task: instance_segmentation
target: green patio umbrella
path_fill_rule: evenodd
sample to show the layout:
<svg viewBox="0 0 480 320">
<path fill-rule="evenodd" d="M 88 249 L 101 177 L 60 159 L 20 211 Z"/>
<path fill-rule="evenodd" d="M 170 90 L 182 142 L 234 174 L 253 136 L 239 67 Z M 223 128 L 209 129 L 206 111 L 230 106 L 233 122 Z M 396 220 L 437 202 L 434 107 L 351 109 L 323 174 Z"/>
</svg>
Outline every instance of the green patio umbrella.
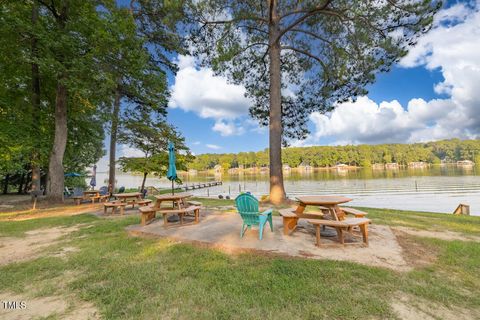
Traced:
<svg viewBox="0 0 480 320">
<path fill-rule="evenodd" d="M 167 173 L 167 177 L 172 183 L 172 194 L 174 194 L 174 182 L 177 178 L 177 174 L 175 162 L 176 158 L 175 157 L 175 153 L 174 144 L 171 142 L 168 143 L 169 159 L 169 164 Z"/>
</svg>

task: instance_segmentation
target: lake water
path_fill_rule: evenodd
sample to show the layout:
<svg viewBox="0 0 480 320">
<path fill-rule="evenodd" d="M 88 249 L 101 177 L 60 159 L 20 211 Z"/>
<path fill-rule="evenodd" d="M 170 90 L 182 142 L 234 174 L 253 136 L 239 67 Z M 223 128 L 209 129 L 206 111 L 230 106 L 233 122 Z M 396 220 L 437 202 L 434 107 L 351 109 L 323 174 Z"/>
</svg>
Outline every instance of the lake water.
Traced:
<svg viewBox="0 0 480 320">
<path fill-rule="evenodd" d="M 424 169 L 375 170 L 365 168 L 347 171 L 321 170 L 310 172 L 292 172 L 284 176 L 286 193 L 288 197 L 293 198 L 299 195 L 343 195 L 355 199 L 348 204 L 356 206 L 450 213 L 461 203 L 469 204 L 472 215 L 480 215 L 480 182 L 479 167 L 464 168 L 452 166 L 437 166 Z M 224 184 L 220 186 L 188 191 L 196 196 L 209 197 L 218 197 L 218 195 L 229 195 L 233 198 L 243 191 L 249 191 L 258 197 L 268 194 L 269 187 L 268 174 L 234 174 L 212 175 L 201 173 L 194 176 L 181 176 L 185 186 L 200 182 L 219 180 Z M 142 180 L 141 176 L 126 174 L 117 174 L 117 186 L 134 187 L 139 187 Z M 160 179 L 152 177 L 147 179 L 146 186 L 154 186 L 158 188 L 167 188 L 171 186 L 171 182 L 164 178 Z M 97 181 L 102 182 L 107 180 L 107 173 L 98 173 Z"/>
</svg>

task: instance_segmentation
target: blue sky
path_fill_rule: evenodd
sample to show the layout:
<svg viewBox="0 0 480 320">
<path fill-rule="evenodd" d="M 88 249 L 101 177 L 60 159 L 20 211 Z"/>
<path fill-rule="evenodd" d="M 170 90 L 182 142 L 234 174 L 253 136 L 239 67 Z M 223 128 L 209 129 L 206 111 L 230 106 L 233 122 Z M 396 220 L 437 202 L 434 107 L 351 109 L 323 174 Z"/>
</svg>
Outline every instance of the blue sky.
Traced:
<svg viewBox="0 0 480 320">
<path fill-rule="evenodd" d="M 178 108 L 169 108 L 168 120 L 180 129 L 186 138 L 191 149 L 197 154 L 210 152 L 227 152 L 256 151 L 265 149 L 268 145 L 268 135 L 266 130 L 260 133 L 253 131 L 239 135 L 222 136 L 216 131 L 211 130 L 215 124 L 215 120 L 211 118 L 202 118 L 194 112 L 185 110 Z M 391 72 L 378 75 L 376 82 L 368 87 L 369 92 L 368 97 L 378 103 L 385 101 L 398 100 L 402 106 L 406 106 L 411 99 L 420 97 L 426 100 L 430 100 L 436 98 L 445 97 L 445 94 L 439 94 L 434 92 L 434 85 L 444 80 L 440 69 L 428 70 L 424 67 L 405 68 L 396 66 Z M 206 146 L 208 144 L 215 145 L 221 147 L 218 149 L 213 149 Z M 336 142 L 332 138 L 324 140 L 328 144 Z M 241 121 L 248 116 L 240 117 Z M 310 125 L 311 129 L 314 129 L 314 125 Z"/>
<path fill-rule="evenodd" d="M 480 24 L 479 0 L 464 2 L 451 1 L 437 14 L 433 29 L 421 38 L 416 46 L 388 73 L 378 75 L 375 83 L 369 86 L 369 93 L 355 102 L 348 102 L 338 106 L 332 113 L 326 115 L 315 113 L 310 116 L 311 133 L 305 141 L 292 141 L 294 146 L 427 141 L 450 138 L 477 138 L 480 133 L 480 118 L 477 114 L 480 103 Z M 177 126 L 186 138 L 187 143 L 195 154 L 210 152 L 233 152 L 262 150 L 268 146 L 268 131 L 260 128 L 248 116 L 249 101 L 243 97 L 244 87 L 228 84 L 225 78 L 214 76 L 209 68 L 200 68 L 192 57 L 181 56 L 176 58 L 180 69 L 177 75 L 169 79 L 172 96 L 169 105 L 168 121 Z M 135 150 L 120 146 L 118 155 L 135 155 Z"/>
</svg>

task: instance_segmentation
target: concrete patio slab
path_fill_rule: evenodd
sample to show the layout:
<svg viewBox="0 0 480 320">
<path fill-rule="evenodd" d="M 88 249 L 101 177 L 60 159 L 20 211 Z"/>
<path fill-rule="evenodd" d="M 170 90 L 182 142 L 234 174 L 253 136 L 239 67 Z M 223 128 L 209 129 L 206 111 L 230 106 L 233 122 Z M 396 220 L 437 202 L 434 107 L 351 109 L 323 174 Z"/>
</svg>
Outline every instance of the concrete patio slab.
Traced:
<svg viewBox="0 0 480 320">
<path fill-rule="evenodd" d="M 264 232 L 263 240 L 258 240 L 258 229 L 248 230 L 242 239 L 239 234 L 242 224 L 242 220 L 238 214 L 230 213 L 212 213 L 205 215 L 205 210 L 200 223 L 181 226 L 174 226 L 164 227 L 163 221 L 157 220 L 146 226 L 135 225 L 127 227 L 128 233 L 138 236 L 150 236 L 167 238 L 171 240 L 202 245 L 233 253 L 251 251 L 296 257 L 315 259 L 328 259 L 355 262 L 371 266 L 384 267 L 399 271 L 408 271 L 412 269 L 402 256 L 402 249 L 389 226 L 369 225 L 369 247 L 363 245 L 360 233 L 354 232 L 355 236 L 347 235 L 346 240 L 347 244 L 343 246 L 338 242 L 336 237 L 322 237 L 322 244 L 320 248 L 315 246 L 315 232 L 313 227 L 305 221 L 300 220 L 298 229 L 292 234 L 287 236 L 283 234 L 283 226 L 281 217 L 273 217 L 274 230 L 272 233 L 268 227 Z"/>
</svg>

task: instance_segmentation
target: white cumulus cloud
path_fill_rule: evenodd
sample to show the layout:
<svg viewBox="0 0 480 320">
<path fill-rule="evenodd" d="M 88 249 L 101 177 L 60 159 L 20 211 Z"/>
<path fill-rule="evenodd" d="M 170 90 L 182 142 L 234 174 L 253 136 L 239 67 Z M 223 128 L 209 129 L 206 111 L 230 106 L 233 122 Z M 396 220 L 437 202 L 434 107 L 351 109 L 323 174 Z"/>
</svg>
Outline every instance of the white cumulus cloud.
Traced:
<svg viewBox="0 0 480 320">
<path fill-rule="evenodd" d="M 244 127 L 240 125 L 236 125 L 233 121 L 228 121 L 218 120 L 215 124 L 212 129 L 217 132 L 222 136 L 227 136 L 240 135 L 244 133 L 245 131 Z"/>
<path fill-rule="evenodd" d="M 221 149 L 221 147 L 217 145 L 213 144 L 206 144 L 206 147 L 210 149 L 216 150 Z"/>
<path fill-rule="evenodd" d="M 217 129 L 228 120 L 232 120 L 247 114 L 249 107 L 249 100 L 244 96 L 245 92 L 245 87 L 229 83 L 225 77 L 219 76 L 215 76 L 212 70 L 208 68 L 197 68 L 194 58 L 189 56 L 179 56 L 178 61 L 179 70 L 175 79 L 175 83 L 171 88 L 171 98 L 169 102 L 169 107 L 174 108 L 180 108 L 186 111 L 194 112 L 202 118 L 208 118 L 215 119 Z M 229 126 L 234 126 L 234 122 L 229 122 Z"/>
<path fill-rule="evenodd" d="M 426 101 L 420 98 L 410 100 L 407 106 L 402 106 L 396 101 L 376 103 L 367 97 L 361 97 L 355 102 L 347 102 L 340 105 L 332 112 L 326 115 L 314 112 L 310 118 L 314 125 L 315 130 L 307 141 L 295 144 L 309 144 L 317 142 L 322 138 L 329 138 L 339 144 L 354 143 L 413 142 L 450 138 L 476 138 L 480 136 L 480 118 L 479 114 L 480 98 L 480 14 L 478 2 L 476 8 L 472 9 L 461 3 L 440 11 L 434 23 L 434 28 L 420 39 L 418 43 L 400 63 L 400 66 L 407 67 L 425 66 L 429 70 L 440 69 L 445 81 L 435 84 L 434 91 L 440 94 L 448 94 L 449 98 Z"/>
</svg>

